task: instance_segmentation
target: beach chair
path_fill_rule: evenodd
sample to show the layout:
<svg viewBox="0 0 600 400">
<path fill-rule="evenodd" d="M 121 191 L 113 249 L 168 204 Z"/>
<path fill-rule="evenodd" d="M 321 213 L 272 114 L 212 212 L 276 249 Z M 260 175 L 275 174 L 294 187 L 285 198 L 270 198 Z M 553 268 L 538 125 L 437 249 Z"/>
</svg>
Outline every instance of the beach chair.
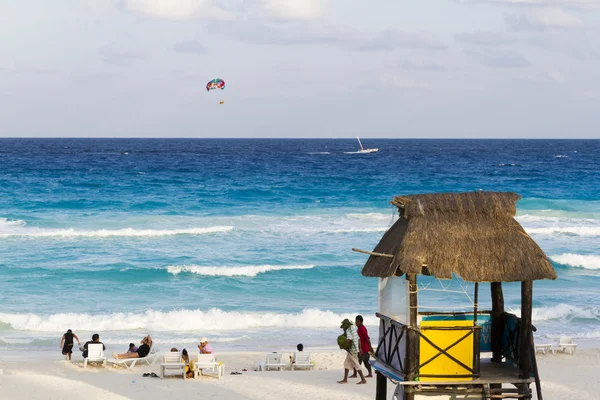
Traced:
<svg viewBox="0 0 600 400">
<path fill-rule="evenodd" d="M 88 356 L 84 358 L 84 362 L 83 367 L 87 369 L 88 362 L 102 362 L 102 366 L 105 368 L 106 367 L 107 359 L 104 355 L 103 343 L 90 343 L 87 348 Z"/>
<path fill-rule="evenodd" d="M 535 345 L 536 353 L 541 353 L 544 355 L 545 355 L 550 352 L 553 352 L 552 348 L 552 344 L 537 344 Z"/>
<path fill-rule="evenodd" d="M 574 354 L 575 350 L 576 350 L 577 344 L 574 344 L 573 339 L 572 337 L 562 336 L 559 339 L 559 343 L 556 350 L 570 354 Z"/>
<path fill-rule="evenodd" d="M 160 365 L 160 375 L 161 379 L 168 375 L 177 375 L 181 374 L 185 380 L 186 379 L 185 364 L 182 360 L 180 352 L 169 352 L 163 354 L 163 361 Z"/>
<path fill-rule="evenodd" d="M 301 369 L 312 369 L 314 366 L 311 361 L 311 357 L 310 353 L 299 352 L 294 354 L 294 360 L 295 360 L 292 364 L 292 370 Z"/>
<path fill-rule="evenodd" d="M 144 363 L 149 366 L 153 365 L 156 361 L 159 355 L 160 354 L 153 349 L 146 357 L 140 358 L 116 359 L 113 358 L 106 360 L 111 364 L 122 366 L 124 366 L 128 369 L 132 370 L 137 363 Z"/>
<path fill-rule="evenodd" d="M 271 369 L 275 369 L 280 370 L 284 367 L 288 365 L 288 364 L 282 362 L 282 355 L 277 353 L 268 353 L 266 359 L 265 363 L 263 367 L 263 371 L 265 371 Z"/>
<path fill-rule="evenodd" d="M 211 370 L 214 375 L 215 373 L 220 380 L 224 374 L 224 365 L 217 362 L 215 355 L 211 354 L 198 354 L 198 358 L 194 365 L 194 375 L 197 379 L 200 375 L 204 375 L 204 370 Z"/>
</svg>

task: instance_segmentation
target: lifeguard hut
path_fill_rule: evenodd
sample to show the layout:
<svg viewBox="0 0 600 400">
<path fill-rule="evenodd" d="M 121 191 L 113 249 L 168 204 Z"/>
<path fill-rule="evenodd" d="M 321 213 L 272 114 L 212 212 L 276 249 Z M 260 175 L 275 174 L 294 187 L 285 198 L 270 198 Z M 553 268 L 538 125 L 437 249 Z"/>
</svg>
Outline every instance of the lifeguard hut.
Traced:
<svg viewBox="0 0 600 400">
<path fill-rule="evenodd" d="M 396 197 L 390 202 L 399 209 L 399 218 L 385 234 L 373 251 L 353 249 L 370 255 L 362 271 L 363 276 L 379 278 L 379 340 L 372 364 L 377 373 L 376 400 L 389 399 L 387 392 L 388 380 L 394 384 L 393 397 L 399 399 L 532 399 L 531 383 L 536 382 L 537 399 L 543 399 L 537 369 L 531 324 L 533 280 L 556 279 L 556 273 L 546 255 L 515 219 L 516 203 L 521 197 L 515 193 L 480 192 L 412 195 Z M 419 279 L 460 280 L 472 286 L 472 308 L 462 312 L 444 311 L 445 304 L 438 304 L 442 310 L 427 311 L 421 307 L 419 294 L 424 288 L 418 284 L 418 275 L 425 276 Z M 519 317 L 504 310 L 502 282 L 521 282 L 521 312 Z M 478 309 L 480 283 L 490 283 L 491 310 Z"/>
</svg>

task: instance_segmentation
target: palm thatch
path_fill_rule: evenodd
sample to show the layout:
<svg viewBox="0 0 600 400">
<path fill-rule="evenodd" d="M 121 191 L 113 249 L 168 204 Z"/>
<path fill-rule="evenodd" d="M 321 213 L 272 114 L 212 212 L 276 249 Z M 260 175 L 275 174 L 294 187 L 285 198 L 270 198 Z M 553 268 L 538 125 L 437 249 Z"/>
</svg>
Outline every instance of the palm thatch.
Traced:
<svg viewBox="0 0 600 400">
<path fill-rule="evenodd" d="M 542 279 L 556 279 L 556 273 L 544 252 L 513 217 L 516 213 L 516 203 L 521 197 L 515 193 L 480 192 L 412 195 L 396 197 L 390 202 L 399 208 L 400 218 L 384 235 L 373 252 L 392 255 L 393 258 L 371 255 L 361 272 L 365 276 L 381 277 L 400 276 L 405 273 L 411 273 L 431 275 L 441 279 L 451 279 L 454 273 L 466 281 L 479 282 L 499 282 L 526 281 Z"/>
</svg>

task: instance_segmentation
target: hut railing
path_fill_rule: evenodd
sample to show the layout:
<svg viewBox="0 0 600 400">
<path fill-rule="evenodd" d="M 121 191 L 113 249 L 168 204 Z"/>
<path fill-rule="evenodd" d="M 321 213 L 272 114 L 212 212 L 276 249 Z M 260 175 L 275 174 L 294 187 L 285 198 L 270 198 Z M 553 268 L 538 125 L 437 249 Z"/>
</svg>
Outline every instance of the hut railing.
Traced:
<svg viewBox="0 0 600 400">
<path fill-rule="evenodd" d="M 422 326 L 415 330 L 420 342 L 421 339 L 437 350 L 436 354 L 418 364 L 413 371 L 409 371 L 410 374 L 414 374 L 415 378 L 480 378 L 479 347 L 481 326 L 443 326 L 438 327 L 434 326 Z M 450 375 L 440 374 L 421 374 L 419 370 L 441 356 L 445 356 L 455 364 L 468 372 L 464 374 L 454 374 Z M 459 338 L 450 344 L 442 348 L 426 335 L 426 331 L 464 331 L 465 333 Z M 461 343 L 466 341 L 472 341 L 473 351 L 472 368 L 450 354 L 450 350 Z"/>
<path fill-rule="evenodd" d="M 388 316 L 378 313 L 375 315 L 380 319 L 379 334 L 379 340 L 375 355 L 375 359 L 385 364 L 391 371 L 394 375 L 393 379 L 406 380 L 406 373 L 404 363 L 406 355 L 406 341 L 408 326 Z"/>
</svg>

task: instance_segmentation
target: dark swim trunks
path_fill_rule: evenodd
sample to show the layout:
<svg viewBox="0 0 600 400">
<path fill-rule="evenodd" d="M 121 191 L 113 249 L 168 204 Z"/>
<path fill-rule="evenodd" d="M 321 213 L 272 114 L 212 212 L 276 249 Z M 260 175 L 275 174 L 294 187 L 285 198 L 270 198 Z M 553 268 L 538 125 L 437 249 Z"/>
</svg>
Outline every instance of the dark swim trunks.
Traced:
<svg viewBox="0 0 600 400">
<path fill-rule="evenodd" d="M 146 357 L 149 353 L 150 352 L 150 348 L 147 344 L 143 344 L 138 348 L 137 353 L 140 358 Z"/>
</svg>

